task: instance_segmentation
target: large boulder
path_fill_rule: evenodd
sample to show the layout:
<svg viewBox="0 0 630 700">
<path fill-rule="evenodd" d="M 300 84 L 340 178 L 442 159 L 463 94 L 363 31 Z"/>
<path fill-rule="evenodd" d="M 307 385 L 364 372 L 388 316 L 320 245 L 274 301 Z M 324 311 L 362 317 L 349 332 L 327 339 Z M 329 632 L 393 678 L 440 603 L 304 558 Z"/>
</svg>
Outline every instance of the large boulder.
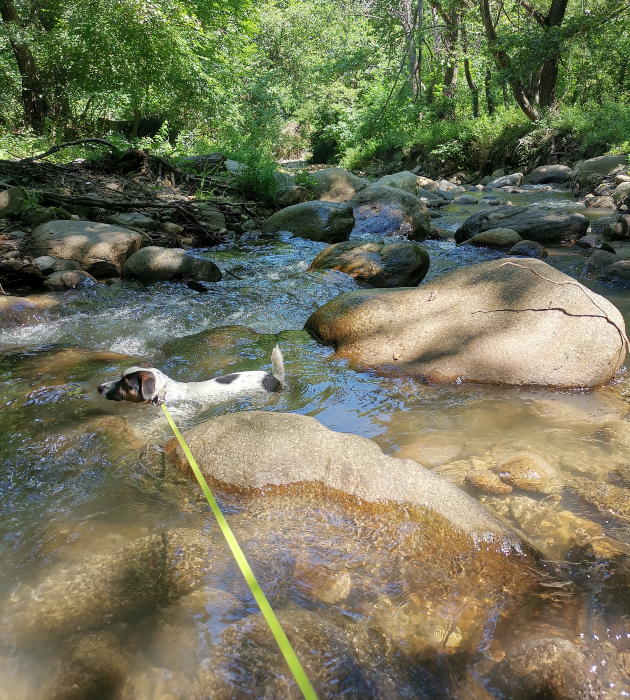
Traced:
<svg viewBox="0 0 630 700">
<path fill-rule="evenodd" d="M 253 411 L 219 416 L 186 431 L 183 435 L 203 474 L 226 485 L 249 491 L 294 484 L 317 483 L 326 489 L 341 492 L 371 504 L 384 501 L 427 509 L 442 517 L 452 526 L 465 533 L 492 533 L 516 544 L 518 538 L 476 501 L 456 487 L 412 460 L 393 458 L 385 455 L 377 444 L 371 440 L 357 435 L 332 431 L 311 417 L 297 414 Z M 174 438 L 166 446 L 167 455 L 183 472 L 191 474 L 187 459 Z"/>
<path fill-rule="evenodd" d="M 598 280 L 604 283 L 624 288 L 630 288 L 630 260 L 619 260 L 603 268 L 598 278 Z"/>
<path fill-rule="evenodd" d="M 572 173 L 572 179 L 582 187 L 586 186 L 591 180 L 592 176 L 597 175 L 605 176 L 613 172 L 621 165 L 625 165 L 628 160 L 628 155 L 620 155 L 618 156 L 602 156 L 583 161 L 578 162 Z"/>
<path fill-rule="evenodd" d="M 42 224 L 33 230 L 30 251 L 34 257 L 45 255 L 66 260 L 71 260 L 79 264 L 81 268 L 96 277 L 101 277 L 119 274 L 125 260 L 140 248 L 142 241 L 141 234 L 123 227 L 95 222 L 58 220 Z"/>
<path fill-rule="evenodd" d="M 309 201 L 287 207 L 277 212 L 266 220 L 263 227 L 266 232 L 290 231 L 294 236 L 321 242 L 334 243 L 348 240 L 355 223 L 352 208 L 345 204 L 326 201 Z"/>
<path fill-rule="evenodd" d="M 630 238 L 630 215 L 626 214 L 620 214 L 609 218 L 603 229 L 602 234 L 606 240 L 622 240 Z"/>
<path fill-rule="evenodd" d="M 583 274 L 598 274 L 605 268 L 612 265 L 620 260 L 616 254 L 602 249 L 598 249 L 587 260 L 583 270 Z"/>
<path fill-rule="evenodd" d="M 555 242 L 567 237 L 579 237 L 585 235 L 590 221 L 581 214 L 564 212 L 555 210 L 533 208 L 522 206 L 501 205 L 478 212 L 469 217 L 455 233 L 455 239 L 458 243 L 468 239 L 479 233 L 497 228 L 508 228 L 514 230 L 524 239 L 537 241 L 543 243 Z"/>
<path fill-rule="evenodd" d="M 305 327 L 327 344 L 333 345 L 341 355 L 368 365 L 389 365 L 434 381 L 454 382 L 463 380 L 494 384 L 568 387 L 594 387 L 611 381 L 625 359 L 624 322 L 619 311 L 609 302 L 538 259 L 506 258 L 465 267 L 431 280 L 430 289 L 425 285 L 415 289 L 391 290 L 360 290 L 340 295 L 317 310 L 307 321 Z"/>
<path fill-rule="evenodd" d="M 570 167 L 563 165 L 557 164 L 555 165 L 547 165 L 536 168 L 527 178 L 527 183 L 535 185 L 553 183 L 563 183 L 569 181 L 571 178 L 572 171 Z"/>
<path fill-rule="evenodd" d="M 28 204 L 27 191 L 20 187 L 12 187 L 8 189 L 0 192 L 0 218 L 18 218 L 23 212 L 27 210 Z"/>
<path fill-rule="evenodd" d="M 308 270 L 327 269 L 335 269 L 350 275 L 360 283 L 379 288 L 417 286 L 425 276 L 430 266 L 429 254 L 424 248 L 411 244 L 398 244 L 384 245 L 370 242 L 350 241 L 329 246 L 316 257 Z"/>
<path fill-rule="evenodd" d="M 403 171 L 398 173 L 384 176 L 375 182 L 375 186 L 387 186 L 396 188 L 415 195 L 418 191 L 418 177 L 409 171 Z"/>
<path fill-rule="evenodd" d="M 349 203 L 353 208 L 355 221 L 354 233 L 359 234 L 369 233 L 381 236 L 406 235 L 409 239 L 421 241 L 426 239 L 430 232 L 430 218 L 425 204 L 415 196 L 402 190 L 386 186 L 372 186 L 360 192 L 351 199 Z"/>
<path fill-rule="evenodd" d="M 313 189 L 314 197 L 319 200 L 331 202 L 345 202 L 352 198 L 356 193 L 366 188 L 370 183 L 366 180 L 355 175 L 339 167 L 332 167 L 309 173 L 311 180 L 314 181 Z"/>
<path fill-rule="evenodd" d="M 489 190 L 504 187 L 517 187 L 521 185 L 524 177 L 522 173 L 512 173 L 514 174 L 505 175 L 494 179 L 484 186 L 484 189 Z"/>
<path fill-rule="evenodd" d="M 630 196 L 630 182 L 622 182 L 617 185 L 611 196 L 613 200 L 616 204 L 622 204 L 623 200 Z"/>
<path fill-rule="evenodd" d="M 170 249 L 151 246 L 142 249 L 130 256 L 122 266 L 121 277 L 126 278 L 135 278 L 146 284 L 175 279 L 186 278 L 206 282 L 219 282 L 222 278 L 222 273 L 215 263 L 207 259 L 191 255 L 183 249 Z"/>
</svg>

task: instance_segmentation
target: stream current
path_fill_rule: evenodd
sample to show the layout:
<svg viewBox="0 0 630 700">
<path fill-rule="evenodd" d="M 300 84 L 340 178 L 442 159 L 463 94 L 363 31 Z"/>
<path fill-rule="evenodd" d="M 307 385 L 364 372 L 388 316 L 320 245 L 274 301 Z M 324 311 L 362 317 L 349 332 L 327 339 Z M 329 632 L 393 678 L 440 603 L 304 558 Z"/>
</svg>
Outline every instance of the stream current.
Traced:
<svg viewBox="0 0 630 700">
<path fill-rule="evenodd" d="M 265 634 L 254 602 L 246 589 L 196 484 L 182 478 L 165 460 L 163 446 L 171 435 L 158 407 L 103 401 L 96 386 L 136 361 L 147 361 L 179 381 L 196 381 L 239 370 L 269 369 L 271 348 L 278 342 L 284 352 L 288 389 L 276 395 L 217 405 L 180 427 L 184 428 L 224 413 L 254 409 L 302 413 L 314 417 L 328 428 L 372 438 L 389 455 L 414 459 L 427 468 L 493 466 L 512 453 L 536 453 L 563 474 L 617 484 L 630 460 L 629 387 L 623 369 L 614 385 L 591 391 L 560 392 L 474 385 L 431 385 L 410 377 L 391 377 L 349 365 L 301 329 L 311 312 L 338 294 L 358 288 L 354 280 L 339 272 L 305 272 L 325 245 L 282 235 L 270 237 L 251 235 L 237 243 L 197 252 L 233 273 L 202 294 L 174 282 L 149 286 L 126 281 L 58 294 L 59 304 L 37 321 L 0 330 L 0 513 L 0 605 L 25 591 L 37 601 L 38 584 L 64 567 L 114 552 L 143 538 L 175 530 L 201 537 L 212 551 L 212 565 L 195 586 L 176 599 L 79 625 L 63 636 L 33 634 L 20 644 L 0 638 L 0 700 L 118 697 L 157 700 L 176 698 L 300 697 L 285 666 Z M 401 514 L 365 512 L 302 493 L 243 499 L 217 489 L 216 496 L 283 624 L 303 637 L 305 654 L 324 655 L 327 677 L 316 679 L 331 697 L 428 698 L 447 696 L 463 698 L 502 697 L 487 675 L 511 639 L 560 635 L 582 647 L 608 697 L 628 697 L 630 686 L 630 589 L 609 595 L 609 560 L 630 554 L 627 520 L 612 517 L 564 491 L 559 498 L 516 490 L 507 497 L 472 494 L 522 534 L 566 576 L 563 585 L 529 599 L 513 620 L 499 590 L 483 608 L 484 591 L 472 579 L 459 591 L 430 569 L 431 555 L 420 568 L 422 528 Z M 615 303 L 630 326 L 630 296 L 582 275 L 587 251 L 560 245 L 550 248 L 546 261 Z M 458 267 L 501 257 L 499 252 L 427 240 L 432 266 L 423 283 Z M 585 211 L 568 191 L 505 195 L 511 202 L 579 210 L 594 219 L 610 211 Z M 434 223 L 452 231 L 479 207 L 448 205 Z M 72 669 L 97 666 L 91 692 L 72 695 Z M 599 543 L 594 555 L 576 561 L 574 531 L 579 528 Z M 482 634 L 468 635 L 465 612 L 475 607 Z M 60 586 L 59 601 L 73 594 Z M 624 258 L 630 251 L 614 244 Z"/>
</svg>

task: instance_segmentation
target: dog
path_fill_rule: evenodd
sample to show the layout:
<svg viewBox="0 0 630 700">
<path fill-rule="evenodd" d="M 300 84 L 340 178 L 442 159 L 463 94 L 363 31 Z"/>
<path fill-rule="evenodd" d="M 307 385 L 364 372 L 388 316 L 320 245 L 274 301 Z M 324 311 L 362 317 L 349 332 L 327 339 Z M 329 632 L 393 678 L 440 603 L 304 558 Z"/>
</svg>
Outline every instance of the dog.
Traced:
<svg viewBox="0 0 630 700">
<path fill-rule="evenodd" d="M 252 394 L 277 392 L 285 387 L 285 375 L 283 355 L 277 344 L 271 353 L 272 373 L 261 371 L 248 371 L 234 373 L 200 382 L 177 382 L 158 370 L 150 367 L 135 366 L 124 370 L 119 380 L 106 382 L 98 386 L 99 393 L 108 400 L 159 405 L 163 403 L 168 405 L 187 403 L 202 404 L 215 403 Z"/>
</svg>

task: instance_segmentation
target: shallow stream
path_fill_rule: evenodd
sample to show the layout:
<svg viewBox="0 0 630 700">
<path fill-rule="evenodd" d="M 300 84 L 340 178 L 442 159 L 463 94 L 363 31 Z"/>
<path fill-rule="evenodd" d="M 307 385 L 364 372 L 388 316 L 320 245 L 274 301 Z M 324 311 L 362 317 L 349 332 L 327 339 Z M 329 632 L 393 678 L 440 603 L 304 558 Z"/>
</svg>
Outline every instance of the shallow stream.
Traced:
<svg viewBox="0 0 630 700">
<path fill-rule="evenodd" d="M 43 321 L 0 330 L 0 514 L 0 602 L 26 594 L 37 601 L 40 582 L 71 563 L 110 553 L 141 539 L 176 529 L 211 550 L 211 564 L 198 585 L 178 598 L 98 619 L 98 600 L 93 615 L 64 635 L 25 633 L 22 642 L 0 645 L 0 700 L 117 697 L 156 700 L 175 698 L 300 697 L 265 631 L 198 488 L 167 465 L 162 447 L 170 435 L 158 408 L 103 401 L 95 388 L 138 360 L 148 361 L 177 380 L 194 381 L 238 370 L 268 368 L 271 349 L 278 342 L 285 355 L 288 390 L 274 396 L 214 406 L 189 424 L 224 413 L 252 409 L 296 412 L 312 416 L 331 429 L 372 437 L 389 455 L 412 458 L 427 468 L 493 466 L 512 453 L 536 453 L 563 474 L 626 486 L 624 467 L 630 464 L 630 385 L 622 371 L 614 385 L 591 391 L 559 392 L 466 385 L 441 386 L 353 367 L 301 330 L 307 317 L 327 300 L 358 285 L 342 273 L 305 272 L 323 244 L 282 236 L 256 236 L 200 253 L 230 272 L 206 294 L 172 283 L 144 286 L 122 281 L 58 295 L 61 304 L 43 316 Z M 627 519 L 614 518 L 564 491 L 560 497 L 515 491 L 508 496 L 476 496 L 538 548 L 564 578 L 562 584 L 526 596 L 525 574 L 494 572 L 490 563 L 452 570 L 447 551 L 436 552 L 426 529 L 404 514 L 355 509 L 302 494 L 242 499 L 220 491 L 216 494 L 270 600 L 307 654 L 324 657 L 326 673 L 316 681 L 333 697 L 374 698 L 501 697 L 490 671 L 511 641 L 558 635 L 580 645 L 610 698 L 629 696 L 630 686 L 630 587 L 607 587 L 630 548 Z M 615 303 L 630 323 L 630 296 L 581 276 L 587 251 L 559 245 L 546 261 Z M 427 240 L 432 265 L 426 280 L 457 267 L 500 257 L 500 253 Z M 567 191 L 504 196 L 515 204 L 582 209 Z M 478 207 L 449 205 L 435 224 L 453 230 Z M 96 666 L 91 694 L 72 694 L 72 672 Z M 574 531 L 585 530 L 595 543 L 593 554 L 576 557 Z M 74 595 L 60 585 L 59 602 Z M 510 504 L 515 497 L 522 499 L 526 513 Z M 587 212 L 592 219 L 611 212 Z"/>
</svg>

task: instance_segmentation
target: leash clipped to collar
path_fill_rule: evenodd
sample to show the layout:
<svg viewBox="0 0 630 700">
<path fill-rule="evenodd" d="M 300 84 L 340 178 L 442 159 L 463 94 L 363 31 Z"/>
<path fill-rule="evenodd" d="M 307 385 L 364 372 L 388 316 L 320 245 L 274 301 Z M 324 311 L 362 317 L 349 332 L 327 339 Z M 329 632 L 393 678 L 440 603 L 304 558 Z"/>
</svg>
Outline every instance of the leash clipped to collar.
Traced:
<svg viewBox="0 0 630 700">
<path fill-rule="evenodd" d="M 205 479 L 192 454 L 163 402 L 161 407 L 179 443 L 183 450 L 216 518 L 220 528 L 245 579 L 297 683 L 303 695 L 306 700 L 319 700 L 303 668 L 256 578 L 220 509 Z"/>
</svg>

